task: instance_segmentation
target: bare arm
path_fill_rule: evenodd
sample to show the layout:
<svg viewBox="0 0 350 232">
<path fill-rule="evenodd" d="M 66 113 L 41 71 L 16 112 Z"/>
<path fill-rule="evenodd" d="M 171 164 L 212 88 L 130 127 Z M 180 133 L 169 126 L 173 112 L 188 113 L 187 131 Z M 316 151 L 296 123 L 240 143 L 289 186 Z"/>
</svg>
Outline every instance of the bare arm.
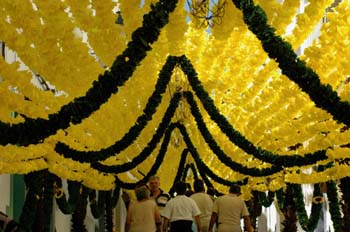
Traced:
<svg viewBox="0 0 350 232">
<path fill-rule="evenodd" d="M 252 226 L 251 227 L 250 217 L 248 216 L 243 216 L 244 223 L 245 227 L 246 228 L 248 232 L 254 232 L 254 230 Z"/>
<path fill-rule="evenodd" d="M 198 214 L 196 217 L 195 215 L 195 220 L 197 227 L 197 231 L 200 232 L 201 232 L 201 226 L 200 217 Z"/>
<path fill-rule="evenodd" d="M 131 209 L 130 204 L 127 211 L 127 216 L 125 226 L 125 232 L 128 232 L 130 230 L 131 218 L 131 214 L 130 210 L 131 212 L 130 207 Z"/>
<path fill-rule="evenodd" d="M 208 232 L 212 232 L 214 224 L 216 223 L 218 215 L 216 214 L 218 213 L 213 212 L 211 216 L 211 219 L 210 220 Z"/>
<path fill-rule="evenodd" d="M 131 220 L 129 214 L 129 212 L 126 220 L 125 228 L 125 232 L 128 232 L 130 228 Z"/>
<path fill-rule="evenodd" d="M 162 218 L 164 218 L 163 225 L 163 231 L 167 231 L 167 229 L 169 225 L 169 219 L 165 217 Z"/>
<path fill-rule="evenodd" d="M 155 222 L 158 223 L 156 224 L 161 223 L 161 219 L 160 212 L 158 206 L 155 206 Z"/>
<path fill-rule="evenodd" d="M 155 205 L 155 216 L 154 214 L 155 218 L 156 228 L 157 232 L 161 232 L 161 218 L 159 209 L 157 205 Z"/>
</svg>

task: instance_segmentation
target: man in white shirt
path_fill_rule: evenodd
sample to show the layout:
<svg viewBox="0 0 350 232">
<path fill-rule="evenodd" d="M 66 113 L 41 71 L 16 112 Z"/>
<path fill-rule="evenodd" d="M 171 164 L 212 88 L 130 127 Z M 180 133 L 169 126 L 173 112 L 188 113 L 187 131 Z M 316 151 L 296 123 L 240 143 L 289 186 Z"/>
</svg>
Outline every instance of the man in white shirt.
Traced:
<svg viewBox="0 0 350 232">
<path fill-rule="evenodd" d="M 194 219 L 197 224 L 198 232 L 201 232 L 200 228 L 201 228 L 200 220 L 199 216 L 201 212 L 200 211 L 195 201 L 189 197 L 185 196 L 186 190 L 186 183 L 181 181 L 180 181 L 175 184 L 175 190 L 177 194 L 175 198 L 170 199 L 161 213 L 161 215 L 165 218 L 163 227 L 163 231 L 167 231 L 168 226 L 170 221 L 170 232 L 192 232 L 192 223 Z"/>
<path fill-rule="evenodd" d="M 212 212 L 213 205 L 213 201 L 210 195 L 206 193 L 205 194 L 205 190 L 203 180 L 199 179 L 196 179 L 193 184 L 193 186 L 195 193 L 191 195 L 191 198 L 194 199 L 201 212 L 200 219 L 201 224 L 202 228 L 201 227 L 202 232 L 207 232 L 209 227 L 209 224 Z"/>
</svg>

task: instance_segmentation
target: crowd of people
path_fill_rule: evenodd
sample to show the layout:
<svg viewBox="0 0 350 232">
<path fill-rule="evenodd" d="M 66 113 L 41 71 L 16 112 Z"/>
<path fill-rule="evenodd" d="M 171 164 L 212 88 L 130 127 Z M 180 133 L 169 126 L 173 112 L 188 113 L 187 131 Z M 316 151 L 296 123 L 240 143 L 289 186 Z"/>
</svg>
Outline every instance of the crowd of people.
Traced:
<svg viewBox="0 0 350 232">
<path fill-rule="evenodd" d="M 134 190 L 136 199 L 134 200 L 124 191 L 122 197 L 124 203 L 127 209 L 126 214 L 125 226 L 122 231 L 129 232 L 242 232 L 241 223 L 243 219 L 245 231 L 250 232 L 254 231 L 250 221 L 249 213 L 246 204 L 240 197 L 240 185 L 232 185 L 229 189 L 229 193 L 225 195 L 215 196 L 215 191 L 209 188 L 205 191 L 204 182 L 200 179 L 196 179 L 193 184 L 194 192 L 189 184 L 182 181 L 175 183 L 175 196 L 172 197 L 160 188 L 160 178 L 152 175 L 147 184 L 138 185 Z M 18 224 L 0 211 L 0 231 L 11 232 L 15 232 L 18 228 Z"/>
<path fill-rule="evenodd" d="M 204 183 L 201 179 L 196 179 L 193 184 L 193 190 L 186 182 L 180 181 L 174 184 L 175 196 L 172 197 L 160 188 L 160 179 L 156 176 L 152 176 L 149 180 L 148 185 L 144 184 L 136 187 L 135 192 L 136 200 L 132 200 L 128 206 L 125 232 L 242 232 L 241 221 L 244 222 L 245 231 L 250 232 L 254 231 L 250 221 L 249 213 L 246 204 L 240 197 L 240 185 L 232 185 L 229 189 L 229 193 L 221 196 L 215 197 L 213 189 L 208 188 L 206 193 Z"/>
</svg>

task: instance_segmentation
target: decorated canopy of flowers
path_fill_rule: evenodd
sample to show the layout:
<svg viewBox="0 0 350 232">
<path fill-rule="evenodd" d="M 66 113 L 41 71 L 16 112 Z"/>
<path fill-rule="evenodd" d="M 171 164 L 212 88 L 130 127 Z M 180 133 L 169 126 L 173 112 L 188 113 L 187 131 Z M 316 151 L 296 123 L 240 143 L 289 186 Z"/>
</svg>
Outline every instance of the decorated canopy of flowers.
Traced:
<svg viewBox="0 0 350 232">
<path fill-rule="evenodd" d="M 8 49 L 16 53 L 16 61 L 0 60 L 0 121 L 0 173 L 25 173 L 46 169 L 62 178 L 79 181 L 92 189 L 111 190 L 116 184 L 126 188 L 131 188 L 154 173 L 160 176 L 163 188 L 168 189 L 179 175 L 178 170 L 188 164 L 193 164 L 192 177 L 195 170 L 219 190 L 226 191 L 226 186 L 233 182 L 245 182 L 244 191 L 275 191 L 289 183 L 317 183 L 349 176 L 350 142 L 350 67 L 347 60 L 350 54 L 349 1 L 343 1 L 339 4 L 333 4 L 333 0 L 312 0 L 303 8 L 297 0 L 238 0 L 216 1 L 223 11 L 215 23 L 211 17 L 196 17 L 188 6 L 189 0 L 123 0 L 115 1 L 79 0 L 45 1 L 2 0 L 0 4 L 0 39 Z M 205 1 L 194 1 L 191 6 L 201 5 Z"/>
</svg>

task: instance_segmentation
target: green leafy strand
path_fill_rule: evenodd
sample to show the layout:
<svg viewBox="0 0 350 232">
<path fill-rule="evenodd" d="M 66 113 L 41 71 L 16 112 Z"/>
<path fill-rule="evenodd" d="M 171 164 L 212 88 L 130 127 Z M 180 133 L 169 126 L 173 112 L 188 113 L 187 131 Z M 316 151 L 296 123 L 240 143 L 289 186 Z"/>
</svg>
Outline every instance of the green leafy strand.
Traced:
<svg viewBox="0 0 350 232">
<path fill-rule="evenodd" d="M 285 209 L 286 204 L 285 203 L 285 195 L 283 189 L 283 188 L 280 189 L 275 192 L 275 194 L 277 201 L 279 209 L 281 209 L 281 211 L 284 211 Z"/>
<path fill-rule="evenodd" d="M 22 210 L 19 221 L 20 228 L 21 228 L 25 231 L 31 231 L 33 224 L 34 224 L 37 213 L 37 206 L 40 199 L 40 196 L 42 191 L 41 180 L 44 173 L 43 171 L 38 171 L 40 172 L 33 172 L 28 174 L 24 176 L 24 180 L 26 185 L 27 191 L 26 197 Z"/>
<path fill-rule="evenodd" d="M 138 185 L 142 183 L 147 183 L 149 177 L 155 174 L 163 161 L 170 139 L 171 133 L 175 128 L 179 129 L 189 150 L 191 154 L 194 159 L 198 169 L 202 176 L 207 175 L 213 180 L 218 183 L 229 186 L 238 182 L 236 182 L 227 180 L 218 176 L 214 173 L 211 170 L 200 158 L 196 149 L 193 145 L 184 126 L 180 122 L 175 123 L 171 123 L 167 129 L 160 149 L 155 161 L 150 170 L 143 178 L 134 183 L 125 182 L 119 179 L 117 175 L 115 178 L 116 185 L 126 189 L 134 189 Z M 113 170 L 106 167 L 100 166 L 98 170 L 107 173 Z M 184 151 L 183 154 L 187 154 Z M 113 166 L 110 167 L 113 168 Z"/>
<path fill-rule="evenodd" d="M 343 223 L 341 215 L 340 210 L 338 195 L 338 191 L 337 186 L 335 181 L 328 181 L 327 184 L 327 195 L 329 203 L 329 210 L 333 224 L 334 231 L 336 232 L 340 231 L 341 228 Z"/>
<path fill-rule="evenodd" d="M 193 174 L 193 178 L 196 179 L 198 179 L 198 175 L 197 170 L 194 164 L 192 163 L 190 163 L 186 165 L 185 170 L 183 173 L 182 179 L 185 180 L 187 175 L 187 173 L 189 169 L 191 170 Z"/>
<path fill-rule="evenodd" d="M 290 44 L 275 34 L 275 29 L 268 25 L 266 13 L 264 11 L 259 5 L 254 6 L 254 1 L 240 0 L 232 0 L 233 4 L 240 10 L 243 12 L 243 18 L 248 27 L 257 37 L 261 41 L 263 49 L 265 50 L 270 58 L 277 61 L 282 72 L 285 75 L 292 81 L 296 83 L 301 89 L 303 91 L 309 95 L 310 99 L 314 102 L 316 106 L 326 111 L 332 115 L 334 119 L 347 125 L 350 125 L 350 104 L 347 102 L 343 102 L 329 84 L 322 84 L 317 74 L 310 68 L 306 66 L 305 61 L 300 60 Z"/>
<path fill-rule="evenodd" d="M 79 200 L 80 195 L 81 183 L 76 181 L 67 181 L 68 183 L 68 190 L 69 196 L 68 201 L 66 195 L 62 188 L 62 182 L 61 178 L 57 177 L 56 176 L 55 182 L 58 188 L 60 188 L 63 192 L 63 196 L 58 198 L 56 198 L 56 202 L 60 210 L 63 214 L 72 214 L 74 211 Z"/>
<path fill-rule="evenodd" d="M 157 108 L 161 102 L 162 98 L 162 94 L 164 93 L 172 75 L 172 71 L 173 71 L 177 61 L 177 57 L 168 56 L 167 60 L 159 74 L 159 77 L 154 91 L 148 101 L 143 111 L 143 114 L 138 117 L 135 123 L 129 130 L 121 139 L 117 141 L 111 146 L 107 148 L 96 151 L 78 151 L 69 147 L 66 144 L 59 142 L 56 144 L 55 151 L 60 154 L 63 154 L 65 158 L 71 158 L 80 162 L 94 162 L 104 160 L 113 155 L 119 153 L 125 149 L 134 142 L 144 128 L 151 119 Z M 178 102 L 172 102 L 177 99 L 176 97 L 173 101 L 174 96 L 167 110 L 175 110 L 172 106 Z M 162 120 L 171 120 L 167 117 Z M 160 133 L 157 129 L 156 133 Z M 166 115 L 170 113 L 167 111 Z M 169 117 L 173 115 L 174 114 L 170 114 Z"/>
<path fill-rule="evenodd" d="M 159 151 L 155 161 L 148 173 L 141 179 L 135 183 L 132 183 L 124 182 L 117 177 L 118 176 L 115 177 L 116 181 L 116 185 L 126 189 L 133 189 L 137 186 L 142 183 L 147 183 L 149 179 L 151 176 L 156 174 L 158 170 L 164 159 L 167 149 L 171 136 L 171 134 L 174 128 L 175 128 L 175 124 L 170 124 L 166 131 Z"/>
<path fill-rule="evenodd" d="M 190 105 L 192 115 L 194 116 L 196 120 L 197 126 L 205 140 L 211 149 L 217 156 L 220 160 L 220 161 L 234 170 L 246 175 L 261 176 L 271 175 L 272 174 L 280 171 L 284 168 L 281 166 L 274 166 L 270 168 L 265 169 L 251 168 L 246 167 L 236 162 L 232 161 L 232 159 L 224 153 L 220 147 L 213 138 L 208 130 L 204 121 L 201 117 L 199 110 L 194 100 L 191 92 L 185 92 L 184 94 L 187 100 Z"/>
<path fill-rule="evenodd" d="M 191 111 L 197 122 L 198 127 L 209 146 L 223 163 L 227 164 L 232 168 L 241 173 L 253 176 L 261 176 L 265 174 L 274 173 L 282 169 L 283 166 L 298 166 L 311 164 L 316 162 L 325 158 L 325 151 L 321 150 L 311 154 L 305 154 L 304 157 L 298 155 L 288 156 L 283 156 L 275 155 L 269 152 L 256 147 L 230 125 L 224 116 L 218 111 L 208 93 L 204 90 L 190 61 L 184 56 L 178 58 L 169 56 L 166 63 L 163 67 L 157 83 L 156 89 L 150 98 L 144 111 L 144 114 L 140 116 L 135 124 L 123 137 L 123 138 L 110 147 L 97 152 L 93 151 L 76 151 L 61 143 L 58 143 L 55 149 L 57 152 L 63 154 L 65 158 L 69 158 L 81 162 L 92 162 L 103 160 L 119 152 L 124 149 L 136 139 L 146 124 L 148 120 L 152 119 L 152 115 L 155 111 L 161 100 L 161 96 L 170 80 L 171 74 L 177 62 L 181 63 L 181 68 L 186 74 L 192 87 L 210 115 L 212 120 L 216 122 L 221 129 L 230 139 L 233 143 L 242 149 L 247 153 L 253 155 L 257 158 L 269 163 L 276 164 L 279 166 L 271 170 L 265 169 L 265 173 L 258 173 L 257 169 L 255 173 L 252 170 L 235 163 L 226 155 L 222 151 L 210 134 L 192 97 L 188 96 L 186 98 L 191 106 Z M 147 148 L 138 156 L 132 161 L 121 166 L 111 167 L 109 172 L 119 173 L 135 167 L 145 159 L 152 149 L 147 149 L 151 146 L 155 146 L 153 138 Z M 165 123 L 159 126 L 155 136 L 159 138 L 165 130 Z M 161 122 L 169 122 L 174 114 L 166 113 Z M 103 169 L 103 165 L 99 163 L 93 163 L 92 166 L 99 170 Z M 108 167 L 104 167 L 105 171 L 109 168 Z"/>
<path fill-rule="evenodd" d="M 110 205 L 112 209 L 115 208 L 119 199 L 120 191 L 120 186 L 116 185 L 113 191 L 98 191 L 98 197 L 96 201 L 96 190 L 90 190 L 88 194 L 88 197 L 90 205 L 90 209 L 93 216 L 96 219 L 100 218 L 104 213 L 108 209 L 104 206 L 107 204 Z"/>
<path fill-rule="evenodd" d="M 219 183 L 227 186 L 231 186 L 234 182 L 222 178 L 214 174 L 211 169 L 206 166 L 202 160 L 201 160 L 197 150 L 193 144 L 187 132 L 186 128 L 182 124 L 178 123 L 176 123 L 177 128 L 179 129 L 188 148 L 193 157 L 198 168 L 200 168 L 211 178 L 215 181 Z M 242 173 L 243 172 L 248 172 L 254 176 L 258 176 L 262 175 L 264 176 L 267 174 L 272 174 L 276 172 L 278 172 L 274 170 L 276 169 L 270 168 L 265 169 L 247 168 L 237 163 L 233 163 L 236 164 L 232 168 L 234 171 Z"/>
<path fill-rule="evenodd" d="M 72 215 L 71 220 L 71 232 L 82 231 L 80 232 L 85 232 L 87 231 L 85 223 L 85 219 L 87 210 L 87 200 L 89 189 L 84 186 L 82 186 L 82 187 L 79 199 L 77 203 L 77 205 Z"/>
<path fill-rule="evenodd" d="M 132 41 L 129 42 L 124 52 L 117 57 L 112 66 L 110 71 L 106 71 L 103 75 L 99 75 L 98 80 L 93 82 L 92 87 L 87 91 L 85 96 L 76 98 L 71 102 L 61 108 L 57 113 L 48 115 L 48 120 L 40 118 L 34 119 L 26 117 L 24 123 L 13 124 L 0 122 L 0 145 L 15 144 L 26 146 L 30 144 L 37 144 L 47 137 L 54 134 L 57 130 L 67 128 L 71 122 L 78 125 L 83 119 L 88 117 L 110 98 L 111 95 L 118 92 L 118 87 L 122 86 L 132 75 L 137 66 L 146 56 L 146 52 L 152 49 L 150 44 L 154 43 L 158 38 L 161 29 L 168 23 L 169 15 L 175 8 L 178 0 L 160 0 L 156 5 L 152 5 L 149 13 L 143 16 L 143 22 L 142 26 L 135 30 L 132 34 Z"/>
<path fill-rule="evenodd" d="M 98 196 L 96 201 L 96 191 L 94 190 L 95 191 L 90 191 L 88 195 L 90 206 L 91 213 L 95 219 L 97 219 L 101 217 L 101 215 L 103 215 L 105 208 L 104 208 L 106 201 L 105 202 L 107 191 L 98 191 Z"/>
<path fill-rule="evenodd" d="M 108 191 L 105 201 L 106 201 L 105 208 L 105 212 L 106 212 L 104 216 L 105 216 L 105 228 L 107 232 L 113 232 L 113 211 L 112 200 L 111 191 Z"/>
<path fill-rule="evenodd" d="M 168 108 L 164 116 L 155 133 L 150 141 L 145 148 L 141 151 L 139 155 L 138 155 L 130 161 L 119 165 L 110 166 L 104 165 L 100 163 L 92 163 L 91 166 L 96 169 L 101 171 L 115 174 L 125 172 L 135 167 L 144 161 L 152 152 L 160 141 L 170 122 L 172 117 L 174 114 L 181 96 L 181 93 L 176 93 L 171 100 L 171 103 Z"/>
<path fill-rule="evenodd" d="M 174 196 L 173 195 L 175 191 L 174 187 L 176 182 L 180 181 L 185 169 L 186 160 L 188 152 L 188 150 L 186 147 L 182 152 L 181 154 L 180 161 L 178 166 L 176 175 L 173 182 L 172 186 L 169 191 L 170 196 Z"/>
<path fill-rule="evenodd" d="M 275 194 L 275 192 L 273 191 L 268 191 L 267 196 L 265 192 L 257 192 L 257 196 L 261 205 L 267 208 L 268 207 L 270 207 L 274 200 Z"/>
<path fill-rule="evenodd" d="M 322 203 L 318 203 L 312 202 L 310 218 L 308 218 L 307 213 L 305 209 L 304 198 L 302 191 L 301 185 L 295 184 L 290 184 L 291 187 L 293 192 L 294 200 L 297 212 L 298 220 L 303 229 L 304 230 L 308 232 L 312 232 L 317 226 L 318 221 L 320 217 L 322 208 Z M 321 190 L 320 192 L 320 187 L 318 184 L 314 184 L 313 198 L 318 197 L 322 197 Z"/>
<path fill-rule="evenodd" d="M 318 161 L 323 160 L 327 158 L 326 154 L 326 150 L 320 150 L 313 153 L 304 154 L 303 156 L 297 155 L 280 155 L 274 154 L 268 151 L 256 146 L 245 138 L 239 131 L 235 130 L 227 120 L 220 112 L 216 107 L 213 101 L 203 87 L 192 64 L 185 56 L 181 56 L 179 59 L 180 64 L 183 71 L 187 76 L 191 86 L 194 91 L 212 120 L 216 123 L 224 134 L 226 134 L 230 141 L 247 153 L 253 155 L 254 157 L 269 163 L 278 165 L 286 167 L 307 165 L 316 163 Z M 195 111 L 191 113 L 196 117 L 197 123 L 203 131 L 202 134 L 203 136 L 207 134 L 203 125 L 204 123 L 200 122 L 200 113 L 196 113 L 198 107 L 192 106 L 191 104 L 191 111 L 193 107 Z"/>
</svg>

